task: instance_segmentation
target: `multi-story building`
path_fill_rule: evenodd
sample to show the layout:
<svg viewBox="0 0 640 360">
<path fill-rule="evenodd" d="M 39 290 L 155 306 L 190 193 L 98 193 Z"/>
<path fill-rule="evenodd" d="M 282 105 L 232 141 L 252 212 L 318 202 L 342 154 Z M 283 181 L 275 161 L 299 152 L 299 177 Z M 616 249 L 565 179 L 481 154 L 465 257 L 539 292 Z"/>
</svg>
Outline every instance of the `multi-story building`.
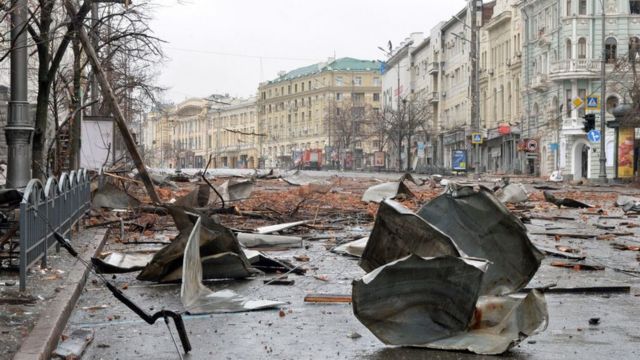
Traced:
<svg viewBox="0 0 640 360">
<path fill-rule="evenodd" d="M 528 172 L 546 175 L 557 168 L 566 176 L 576 178 L 597 178 L 600 172 L 600 147 L 598 143 L 589 143 L 583 131 L 583 116 L 591 111 L 597 115 L 596 124 L 600 123 L 599 106 L 605 106 L 607 121 L 614 119 L 610 112 L 627 95 L 633 79 L 620 63 L 628 63 L 629 54 L 635 58 L 634 48 L 640 37 L 640 2 L 625 0 L 592 1 L 578 0 L 554 1 L 550 0 L 520 2 L 525 28 L 525 38 L 523 52 L 523 64 L 524 116 L 523 137 L 537 140 L 539 145 L 538 152 L 526 159 L 525 168 Z M 604 135 L 607 176 L 612 177 L 614 172 L 614 131 L 608 129 Z M 604 99 L 600 99 L 601 83 L 599 74 L 604 59 L 607 89 Z M 588 98 L 597 98 L 598 107 L 590 108 L 586 103 Z M 606 35 L 602 36 L 602 12 L 604 8 Z"/>
<path fill-rule="evenodd" d="M 281 72 L 277 78 L 260 84 L 257 104 L 259 111 L 259 133 L 265 136 L 259 136 L 262 162 L 265 167 L 285 167 L 294 165 L 304 150 L 322 150 L 326 164 L 335 165 L 339 162 L 343 166 L 357 168 L 366 167 L 371 158 L 369 154 L 374 150 L 374 141 L 368 135 L 367 124 L 380 107 L 381 74 L 379 62 L 349 58 L 341 58 L 300 68 L 287 72 Z M 364 114 L 361 123 L 356 122 L 348 129 L 344 129 L 335 121 L 340 117 L 341 111 L 347 111 L 351 113 Z"/>
<path fill-rule="evenodd" d="M 201 168 L 206 165 L 205 160 L 208 156 L 207 141 L 207 131 L 209 127 L 208 119 L 209 117 L 209 104 L 206 99 L 192 98 L 177 104 L 175 109 L 171 112 L 168 120 L 173 124 L 173 145 L 176 161 L 175 166 L 178 168 Z"/>
<path fill-rule="evenodd" d="M 521 93 L 522 52 L 521 39 L 522 22 L 519 9 L 515 6 L 519 0 L 496 0 L 491 17 L 483 25 L 480 30 L 480 60 L 479 89 L 480 113 L 481 128 L 484 132 L 484 141 L 482 145 L 481 165 L 484 171 L 503 173 L 511 173 L 519 169 L 517 143 L 520 137 L 520 125 L 522 116 Z"/>
<path fill-rule="evenodd" d="M 170 113 L 173 109 L 173 106 L 167 105 L 161 105 L 156 107 L 150 112 L 145 115 L 142 127 L 142 141 L 144 158 L 147 166 L 161 168 L 172 168 L 175 164 L 173 146 L 173 127 L 169 117 Z"/>
<path fill-rule="evenodd" d="M 245 168 L 257 168 L 259 156 L 259 139 L 257 115 L 256 97 L 248 99 L 234 99 L 229 103 L 218 107 L 214 106 L 209 114 L 210 124 L 208 131 L 209 136 L 208 143 L 214 158 L 213 166 L 218 167 Z"/>
<path fill-rule="evenodd" d="M 406 106 L 406 101 L 415 102 L 425 99 L 429 84 L 426 78 L 425 64 L 427 63 L 429 39 L 425 39 L 423 33 L 415 32 L 399 44 L 395 49 L 391 49 L 391 53 L 385 65 L 382 80 L 382 107 L 386 116 L 391 117 L 390 112 L 396 111 L 401 107 Z M 393 139 L 393 135 L 389 135 L 389 139 L 386 143 L 388 162 L 391 167 L 407 169 L 406 144 L 397 144 L 397 140 Z M 415 134 L 414 141 L 423 140 L 421 134 Z M 397 146 L 401 146 L 400 159 L 399 159 Z M 417 160 L 417 155 L 412 159 Z M 417 162 L 412 168 L 417 166 Z"/>
</svg>

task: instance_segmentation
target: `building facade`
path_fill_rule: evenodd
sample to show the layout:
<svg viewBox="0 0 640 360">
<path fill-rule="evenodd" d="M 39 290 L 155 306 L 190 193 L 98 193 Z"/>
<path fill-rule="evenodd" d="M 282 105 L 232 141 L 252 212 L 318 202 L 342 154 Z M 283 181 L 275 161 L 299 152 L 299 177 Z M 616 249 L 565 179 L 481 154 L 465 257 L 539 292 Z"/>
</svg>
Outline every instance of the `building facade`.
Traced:
<svg viewBox="0 0 640 360">
<path fill-rule="evenodd" d="M 481 149 L 481 164 L 483 171 L 495 173 L 514 173 L 519 166 L 517 143 L 520 139 L 522 111 L 520 91 L 521 87 L 522 58 L 521 35 L 522 25 L 520 12 L 516 5 L 518 0 L 496 0 L 491 16 L 481 27 L 480 36 L 479 96 L 480 106 L 480 122 L 484 137 Z"/>
<path fill-rule="evenodd" d="M 300 68 L 287 72 L 281 72 L 276 79 L 262 83 L 259 87 L 258 109 L 259 133 L 265 136 L 259 136 L 262 167 L 294 167 L 305 150 L 322 151 L 325 166 L 360 168 L 368 167 L 375 144 L 369 135 L 367 126 L 380 108 L 381 75 L 379 62 L 349 58 L 341 58 Z M 349 120 L 343 116 L 344 111 L 360 114 L 349 128 L 343 128 L 340 119 Z"/>
<path fill-rule="evenodd" d="M 241 168 L 257 168 L 259 156 L 259 142 L 258 138 L 263 135 L 258 133 L 256 97 L 246 99 L 234 99 L 227 105 L 215 107 L 209 112 L 208 145 L 213 155 L 213 167 Z"/>
<path fill-rule="evenodd" d="M 613 120 L 611 110 L 627 96 L 634 80 L 629 71 L 629 57 L 635 58 L 634 48 L 640 36 L 640 2 L 625 0 L 607 0 L 603 1 L 569 0 L 564 1 L 538 0 L 520 3 L 526 34 L 523 51 L 524 110 L 526 114 L 523 136 L 537 140 L 540 148 L 533 156 L 529 153 L 524 163 L 524 172 L 545 175 L 556 169 L 560 170 L 564 176 L 576 179 L 585 178 L 598 178 L 600 171 L 600 144 L 589 142 L 583 130 L 583 116 L 587 113 L 595 113 L 596 125 L 600 123 L 600 105 L 605 107 L 605 121 Z M 614 175 L 615 140 L 613 131 L 608 128 L 603 137 L 605 144 L 606 172 L 609 178 Z M 606 94 L 601 100 L 601 66 L 604 62 L 605 68 Z M 604 38 L 602 34 L 603 9 L 605 21 Z M 587 106 L 588 100 L 595 101 L 596 107 Z"/>
</svg>

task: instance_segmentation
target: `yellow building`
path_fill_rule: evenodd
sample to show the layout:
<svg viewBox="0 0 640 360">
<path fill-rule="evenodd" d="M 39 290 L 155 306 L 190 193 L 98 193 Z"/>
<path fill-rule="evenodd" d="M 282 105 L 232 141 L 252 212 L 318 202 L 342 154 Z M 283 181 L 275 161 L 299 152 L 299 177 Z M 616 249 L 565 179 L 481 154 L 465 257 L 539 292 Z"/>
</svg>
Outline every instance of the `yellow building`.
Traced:
<svg viewBox="0 0 640 360">
<path fill-rule="evenodd" d="M 258 137 L 262 166 L 267 168 L 294 166 L 304 150 L 321 150 L 325 164 L 335 163 L 339 160 L 348 167 L 362 168 L 367 166 L 373 148 L 367 125 L 380 107 L 381 75 L 379 62 L 349 58 L 341 58 L 300 68 L 287 72 L 281 72 L 277 78 L 260 84 L 257 104 L 259 125 L 258 132 L 263 135 Z M 352 125 L 349 135 L 339 125 L 340 111 L 348 108 L 354 113 L 361 114 L 362 124 Z"/>
<path fill-rule="evenodd" d="M 248 99 L 234 99 L 229 103 L 217 108 L 211 110 L 209 115 L 212 125 L 209 129 L 209 142 L 214 159 L 213 167 L 246 168 L 256 168 L 258 164 L 259 151 L 258 146 L 258 137 L 259 139 L 256 105 L 256 97 Z"/>
</svg>

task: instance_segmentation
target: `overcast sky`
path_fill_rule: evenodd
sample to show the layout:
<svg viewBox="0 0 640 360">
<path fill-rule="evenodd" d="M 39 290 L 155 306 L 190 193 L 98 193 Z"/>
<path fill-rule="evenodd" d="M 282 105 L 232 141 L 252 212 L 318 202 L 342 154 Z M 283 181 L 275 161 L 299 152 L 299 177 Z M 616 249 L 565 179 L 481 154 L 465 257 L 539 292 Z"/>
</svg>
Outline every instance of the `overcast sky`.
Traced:
<svg viewBox="0 0 640 360">
<path fill-rule="evenodd" d="M 255 95 L 259 82 L 275 78 L 280 70 L 286 71 L 325 60 L 329 57 L 350 57 L 373 60 L 386 58 L 377 46 L 385 47 L 389 39 L 396 46 L 412 32 L 428 32 L 439 22 L 448 19 L 466 5 L 466 0 L 328 0 L 319 1 L 298 0 L 154 0 L 158 5 L 151 25 L 157 36 L 168 42 L 163 46 L 169 60 L 160 67 L 160 85 L 170 88 L 164 99 L 178 102 L 190 97 L 203 97 L 217 92 L 243 97 Z"/>
</svg>

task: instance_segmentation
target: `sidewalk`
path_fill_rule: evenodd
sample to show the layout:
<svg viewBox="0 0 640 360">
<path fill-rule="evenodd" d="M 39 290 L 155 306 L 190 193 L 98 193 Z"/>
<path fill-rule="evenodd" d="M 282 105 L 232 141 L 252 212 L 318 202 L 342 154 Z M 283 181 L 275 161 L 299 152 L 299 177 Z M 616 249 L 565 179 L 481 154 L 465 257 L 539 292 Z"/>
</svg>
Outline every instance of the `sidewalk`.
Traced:
<svg viewBox="0 0 640 360">
<path fill-rule="evenodd" d="M 18 284 L 18 273 L 0 272 L 0 348 L 4 350 L 0 354 L 0 360 L 17 359 L 49 359 L 48 354 L 57 345 L 60 335 L 66 324 L 69 315 L 84 285 L 87 271 L 84 265 L 72 257 L 63 249 L 56 253 L 55 246 L 50 249 L 47 268 L 33 267 L 29 272 L 25 293 L 20 294 Z M 106 229 L 82 229 L 78 234 L 74 234 L 72 242 L 82 258 L 87 260 L 101 248 L 106 234 Z"/>
</svg>

